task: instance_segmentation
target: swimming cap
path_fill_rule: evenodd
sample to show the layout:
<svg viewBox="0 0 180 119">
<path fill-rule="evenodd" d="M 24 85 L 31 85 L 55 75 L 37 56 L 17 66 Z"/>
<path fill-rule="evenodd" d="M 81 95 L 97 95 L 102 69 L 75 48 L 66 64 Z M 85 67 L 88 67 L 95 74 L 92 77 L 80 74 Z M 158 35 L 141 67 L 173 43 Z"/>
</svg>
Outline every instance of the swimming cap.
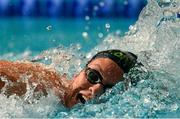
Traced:
<svg viewBox="0 0 180 119">
<path fill-rule="evenodd" d="M 117 50 L 113 49 L 115 50 L 108 50 L 99 52 L 95 55 L 92 58 L 87 64 L 86 66 L 93 60 L 99 58 L 108 58 L 112 60 L 126 73 L 128 73 L 131 68 L 136 64 L 137 60 L 137 56 L 134 54 L 130 52 L 120 51 L 122 50 Z"/>
</svg>

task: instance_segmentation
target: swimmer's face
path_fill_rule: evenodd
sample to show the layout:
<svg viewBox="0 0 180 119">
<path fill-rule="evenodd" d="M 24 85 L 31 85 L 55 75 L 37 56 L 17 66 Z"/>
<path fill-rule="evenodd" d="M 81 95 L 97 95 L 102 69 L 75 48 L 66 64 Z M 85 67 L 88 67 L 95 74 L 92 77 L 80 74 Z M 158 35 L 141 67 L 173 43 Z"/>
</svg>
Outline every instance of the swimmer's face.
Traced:
<svg viewBox="0 0 180 119">
<path fill-rule="evenodd" d="M 123 74 L 123 72 L 121 68 L 119 68 L 119 66 L 111 60 L 107 58 L 99 58 L 92 61 L 92 62 L 88 64 L 87 68 L 81 71 L 78 75 L 74 77 L 73 82 L 72 80 L 71 90 L 65 97 L 65 104 L 67 107 L 71 107 L 78 103 L 84 103 L 89 100 L 97 96 L 99 96 L 103 93 L 105 88 L 108 87 L 115 85 L 117 83 L 122 80 Z"/>
</svg>

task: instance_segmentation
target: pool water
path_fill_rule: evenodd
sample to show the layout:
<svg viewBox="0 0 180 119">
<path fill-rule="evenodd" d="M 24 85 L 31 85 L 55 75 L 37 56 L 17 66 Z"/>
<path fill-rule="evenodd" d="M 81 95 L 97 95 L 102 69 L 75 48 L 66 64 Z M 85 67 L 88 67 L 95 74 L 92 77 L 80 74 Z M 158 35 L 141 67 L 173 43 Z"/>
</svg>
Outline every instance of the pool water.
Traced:
<svg viewBox="0 0 180 119">
<path fill-rule="evenodd" d="M 138 55 L 138 60 L 145 66 L 132 69 L 129 73 L 124 75 L 125 81 L 119 83 L 100 97 L 90 101 L 85 104 L 79 104 L 71 109 L 64 108 L 50 91 L 48 97 L 43 97 L 38 100 L 34 100 L 31 93 L 28 93 L 22 98 L 20 98 L 14 95 L 7 98 L 2 94 L 0 94 L 0 117 L 6 117 L 10 118 L 15 117 L 42 117 L 46 118 L 50 117 L 63 118 L 91 118 L 89 117 L 98 118 L 114 118 L 118 117 L 125 118 L 180 118 L 180 79 L 180 61 L 179 63 L 180 55 L 180 20 L 178 16 L 180 9 L 180 1 L 178 0 L 167 1 L 153 0 L 149 0 L 147 6 L 142 11 L 138 19 L 135 24 L 130 26 L 128 31 L 124 35 L 117 33 L 117 29 L 121 31 L 120 26 L 114 27 L 119 24 L 109 22 L 111 27 L 110 28 L 115 27 L 112 33 L 109 30 L 107 33 L 108 24 L 104 30 L 106 22 L 102 24 L 103 34 L 105 34 L 102 39 L 98 40 L 99 36 L 95 38 L 96 40 L 89 38 L 93 45 L 81 44 L 82 42 L 78 41 L 79 45 L 76 45 L 68 47 L 56 47 L 59 42 L 53 46 L 44 45 L 42 49 L 36 49 L 36 47 L 30 45 L 28 51 L 20 52 L 27 48 L 23 48 L 18 50 L 13 50 L 13 47 L 5 48 L 6 42 L 2 47 L 3 51 L 3 55 L 0 56 L 1 59 L 7 59 L 11 60 L 20 59 L 40 59 L 39 61 L 53 66 L 61 73 L 68 73 L 70 78 L 73 74 L 81 70 L 88 59 L 98 51 L 106 49 L 116 48 L 130 51 Z M 52 32 L 56 32 L 55 28 L 60 28 L 55 25 L 50 24 L 43 26 L 43 35 L 51 36 L 47 35 Z M 87 37 L 87 33 L 82 34 L 85 30 L 81 31 L 75 30 L 79 32 L 79 40 L 86 42 Z M 64 36 L 64 40 L 68 37 L 72 37 L 71 41 L 78 43 L 72 38 L 77 35 L 72 31 L 72 35 Z M 93 28 L 95 28 L 94 34 L 98 34 L 97 27 L 92 27 L 90 31 L 89 29 L 88 35 L 93 32 Z M 135 86 L 127 82 L 130 80 L 139 80 Z M 39 45 L 39 40 L 38 42 L 33 34 L 29 39 L 33 36 L 36 45 Z M 124 84 L 127 83 L 129 88 L 125 90 Z M 32 101 L 35 103 L 29 104 L 25 103 L 26 101 L 30 102 Z M 66 44 L 61 43 L 66 46 L 70 44 Z M 65 60 L 62 56 L 66 56 Z M 33 90 L 29 89 L 28 91 L 30 92 Z M 53 26 L 47 28 L 49 25 Z M 21 41 L 20 46 L 23 45 Z M 99 26 L 101 23 L 97 23 Z M 36 54 L 35 52 L 41 52 Z"/>
<path fill-rule="evenodd" d="M 29 50 L 33 52 L 40 52 L 44 50 L 47 50 L 48 48 L 57 47 L 61 45 L 65 46 L 69 46 L 72 44 L 79 44 L 82 48 L 83 51 L 88 51 L 101 42 L 107 35 L 111 33 L 115 33 L 118 35 L 122 35 L 125 33 L 124 32 L 128 31 L 129 25 L 133 24 L 136 20 L 122 19 L 91 19 L 87 16 L 86 18 L 82 19 L 45 19 L 41 18 L 37 19 L 19 18 L 4 19 L 0 19 L 0 27 L 1 31 L 0 36 L 1 39 L 0 52 L 1 55 L 5 53 L 11 52 L 18 53 L 22 52 L 26 50 Z"/>
</svg>

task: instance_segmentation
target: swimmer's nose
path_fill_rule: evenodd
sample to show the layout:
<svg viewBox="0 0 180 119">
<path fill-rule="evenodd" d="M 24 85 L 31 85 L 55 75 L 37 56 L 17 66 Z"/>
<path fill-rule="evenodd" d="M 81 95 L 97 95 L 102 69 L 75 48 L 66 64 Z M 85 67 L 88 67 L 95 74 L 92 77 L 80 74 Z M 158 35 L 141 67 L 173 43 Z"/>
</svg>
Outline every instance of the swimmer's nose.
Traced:
<svg viewBox="0 0 180 119">
<path fill-rule="evenodd" d="M 82 90 L 78 93 L 81 95 L 81 98 L 78 97 L 78 99 L 82 102 L 86 102 L 86 101 L 98 96 L 100 96 L 103 92 L 103 88 L 101 84 L 97 84 L 93 85 L 90 87 L 84 90 Z"/>
<path fill-rule="evenodd" d="M 89 86 L 89 90 L 91 93 L 92 97 L 101 96 L 99 95 L 103 93 L 103 88 L 101 84 L 96 84 L 94 85 L 90 87 Z"/>
</svg>

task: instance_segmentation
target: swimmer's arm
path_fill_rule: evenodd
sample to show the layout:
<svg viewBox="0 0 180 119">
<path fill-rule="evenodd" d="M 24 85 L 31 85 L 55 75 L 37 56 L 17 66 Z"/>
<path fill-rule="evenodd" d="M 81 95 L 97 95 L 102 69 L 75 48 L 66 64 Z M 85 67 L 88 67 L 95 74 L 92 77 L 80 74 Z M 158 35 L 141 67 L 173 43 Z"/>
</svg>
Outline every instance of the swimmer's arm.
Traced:
<svg viewBox="0 0 180 119">
<path fill-rule="evenodd" d="M 25 93 L 26 91 L 26 83 L 22 81 L 26 79 L 22 79 L 26 77 L 27 77 L 29 83 L 39 83 L 38 87 L 37 85 L 37 90 L 44 90 L 45 83 L 47 84 L 46 87 L 57 87 L 62 84 L 61 83 L 59 79 L 60 79 L 60 75 L 58 75 L 55 71 L 47 69 L 43 66 L 38 64 L 34 64 L 29 62 L 24 63 L 22 62 L 16 62 L 4 61 L 0 61 L 0 76 L 3 77 L 9 81 L 13 82 L 18 84 L 12 87 L 10 92 L 17 93 L 15 94 L 21 95 Z M 5 82 L 1 80 L 0 81 L 0 90 L 5 84 Z"/>
</svg>

